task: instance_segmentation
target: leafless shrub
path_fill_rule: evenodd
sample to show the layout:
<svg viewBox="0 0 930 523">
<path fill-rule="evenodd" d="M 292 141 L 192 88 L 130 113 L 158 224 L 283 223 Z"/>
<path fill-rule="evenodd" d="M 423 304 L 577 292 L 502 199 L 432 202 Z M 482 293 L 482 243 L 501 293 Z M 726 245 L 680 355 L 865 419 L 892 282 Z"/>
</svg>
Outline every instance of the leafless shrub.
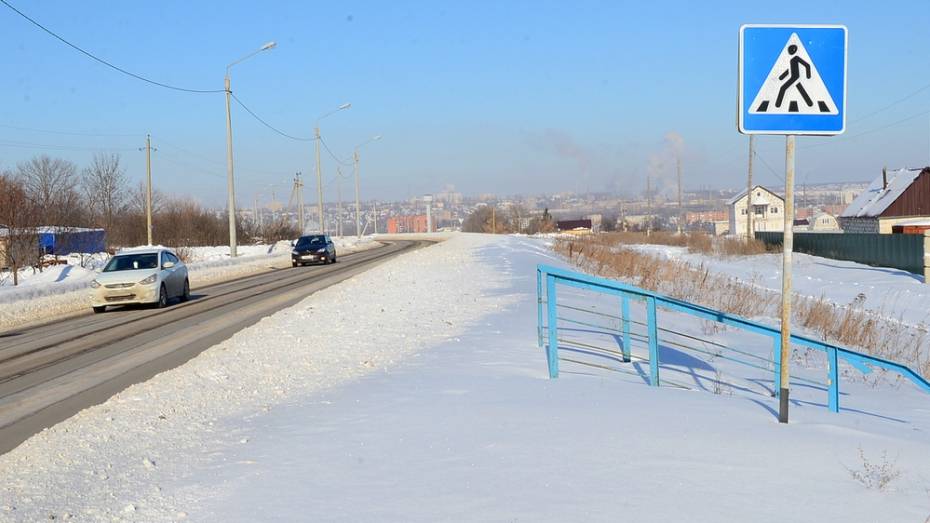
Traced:
<svg viewBox="0 0 930 523">
<path fill-rule="evenodd" d="M 883 451 L 879 460 L 875 461 L 869 460 L 865 455 L 863 449 L 859 446 L 858 453 L 862 464 L 860 469 L 849 469 L 850 475 L 868 489 L 876 489 L 880 491 L 884 491 L 892 481 L 901 476 L 901 471 L 896 468 L 896 461 L 888 460 L 887 451 Z"/>
<path fill-rule="evenodd" d="M 175 253 L 182 262 L 186 264 L 190 262 L 192 258 L 193 253 L 191 248 L 187 246 L 180 246 L 173 249 Z"/>
</svg>

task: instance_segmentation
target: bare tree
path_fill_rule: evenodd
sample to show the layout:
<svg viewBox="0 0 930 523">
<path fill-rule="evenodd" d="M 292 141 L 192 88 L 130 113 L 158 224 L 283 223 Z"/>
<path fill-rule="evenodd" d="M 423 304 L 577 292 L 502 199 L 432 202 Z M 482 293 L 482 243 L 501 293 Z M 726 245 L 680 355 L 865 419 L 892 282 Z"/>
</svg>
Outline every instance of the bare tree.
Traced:
<svg viewBox="0 0 930 523">
<path fill-rule="evenodd" d="M 120 165 L 120 157 L 116 154 L 95 154 L 90 166 L 84 169 L 82 173 L 82 185 L 91 216 L 95 224 L 104 228 L 108 233 L 112 232 L 115 217 L 119 215 L 126 205 L 127 193 L 127 186 L 124 172 Z"/>
<path fill-rule="evenodd" d="M 68 227 L 78 225 L 81 220 L 80 198 L 77 189 L 77 167 L 71 161 L 40 155 L 17 165 L 17 177 L 23 184 L 28 198 L 35 204 L 43 219 L 45 225 Z"/>
<path fill-rule="evenodd" d="M 8 265 L 12 272 L 14 285 L 18 285 L 18 272 L 20 268 L 39 263 L 40 259 L 39 247 L 36 227 L 37 213 L 37 208 L 35 204 L 29 197 L 24 185 L 7 173 L 2 173 L 0 177 L 0 223 L 3 227 L 0 231 L 0 265 Z"/>
</svg>

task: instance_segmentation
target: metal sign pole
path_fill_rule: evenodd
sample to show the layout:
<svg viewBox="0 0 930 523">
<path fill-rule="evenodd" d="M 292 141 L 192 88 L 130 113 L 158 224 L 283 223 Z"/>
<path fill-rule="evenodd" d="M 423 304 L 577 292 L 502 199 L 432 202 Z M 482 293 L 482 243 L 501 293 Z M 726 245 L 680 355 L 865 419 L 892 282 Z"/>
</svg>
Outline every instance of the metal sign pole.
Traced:
<svg viewBox="0 0 930 523">
<path fill-rule="evenodd" d="M 780 372 L 779 407 L 779 423 L 788 423 L 789 391 L 790 333 L 791 306 L 793 232 L 794 210 L 795 149 L 795 135 L 787 135 L 786 140 L 786 165 L 783 248 L 783 271 L 781 321 Z"/>
</svg>

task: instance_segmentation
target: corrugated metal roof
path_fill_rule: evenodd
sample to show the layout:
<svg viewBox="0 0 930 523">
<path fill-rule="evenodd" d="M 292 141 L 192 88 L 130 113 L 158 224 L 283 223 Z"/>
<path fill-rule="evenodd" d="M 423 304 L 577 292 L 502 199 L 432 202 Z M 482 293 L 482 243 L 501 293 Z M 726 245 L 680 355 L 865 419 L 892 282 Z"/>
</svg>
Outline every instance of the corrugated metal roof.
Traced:
<svg viewBox="0 0 930 523">
<path fill-rule="evenodd" d="M 852 202 L 842 213 L 840 217 L 876 217 L 881 215 L 918 177 L 923 169 L 914 169 L 905 168 L 894 171 L 887 171 L 887 187 L 883 187 L 883 177 L 879 176 L 873 180 L 869 187 Z"/>
</svg>

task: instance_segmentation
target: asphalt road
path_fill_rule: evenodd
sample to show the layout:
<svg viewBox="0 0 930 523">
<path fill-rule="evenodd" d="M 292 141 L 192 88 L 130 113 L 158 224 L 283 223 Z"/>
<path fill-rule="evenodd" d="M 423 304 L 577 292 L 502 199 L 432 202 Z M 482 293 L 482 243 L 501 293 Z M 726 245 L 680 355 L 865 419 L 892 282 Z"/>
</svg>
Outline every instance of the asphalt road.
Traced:
<svg viewBox="0 0 930 523">
<path fill-rule="evenodd" d="M 164 309 L 136 308 L 114 309 L 104 314 L 89 314 L 37 326 L 0 332 L 0 454 L 8 452 L 30 436 L 69 417 L 83 409 L 102 402 L 130 385 L 144 381 L 158 373 L 179 366 L 204 350 L 230 337 L 236 332 L 277 311 L 296 303 L 310 294 L 348 278 L 403 252 L 420 247 L 429 242 L 397 241 L 380 248 L 339 256 L 339 263 L 332 265 L 281 269 L 197 289 L 188 303 L 173 303 Z"/>
</svg>

